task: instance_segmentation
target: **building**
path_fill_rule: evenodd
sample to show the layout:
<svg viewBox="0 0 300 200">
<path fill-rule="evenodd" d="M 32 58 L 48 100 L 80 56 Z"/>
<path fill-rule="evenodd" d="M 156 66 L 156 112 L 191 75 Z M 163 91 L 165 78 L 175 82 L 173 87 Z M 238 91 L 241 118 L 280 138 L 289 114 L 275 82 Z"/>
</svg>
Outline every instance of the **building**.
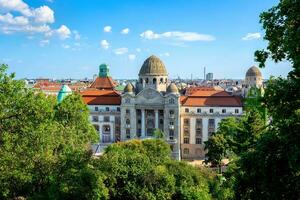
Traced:
<svg viewBox="0 0 300 200">
<path fill-rule="evenodd" d="M 252 66 L 247 70 L 245 78 L 245 82 L 242 88 L 242 95 L 243 97 L 247 97 L 249 96 L 251 92 L 255 92 L 256 89 L 263 89 L 263 79 L 262 74 L 257 66 Z"/>
<path fill-rule="evenodd" d="M 207 73 L 206 76 L 206 80 L 211 81 L 213 80 L 213 73 Z"/>
<path fill-rule="evenodd" d="M 181 96 L 180 116 L 181 130 L 181 159 L 197 159 L 205 157 L 204 146 L 204 142 L 208 140 L 212 133 L 216 131 L 221 120 L 227 117 L 240 117 L 243 112 L 242 107 L 242 103 L 239 97 L 233 96 L 223 90 L 217 89 L 213 87 L 209 88 L 205 87 L 199 87 L 195 88 L 191 88 L 186 92 L 186 96 Z"/>
<path fill-rule="evenodd" d="M 134 87 L 130 82 L 126 87 L 122 95 L 121 112 L 121 139 L 122 141 L 134 138 L 140 138 L 142 139 L 152 137 L 155 129 L 161 129 L 165 134 L 165 140 L 170 144 L 172 151 L 173 158 L 180 159 L 180 112 L 180 95 L 176 86 L 174 83 L 169 83 L 168 78 L 168 74 L 165 66 L 159 58 L 155 56 L 150 56 L 143 64 L 139 72 L 139 81 Z"/>
<path fill-rule="evenodd" d="M 99 70 L 99 75 L 87 90 L 81 92 L 84 101 L 88 106 L 90 110 L 90 119 L 100 136 L 99 147 L 96 153 L 101 152 L 107 145 L 117 141 L 124 141 L 132 139 L 145 139 L 154 137 L 155 130 L 159 130 L 163 131 L 165 141 L 170 144 L 172 155 L 175 159 L 203 159 L 205 154 L 204 149 L 204 143 L 217 128 L 220 121 L 224 118 L 231 116 L 239 117 L 243 114 L 242 103 L 239 97 L 233 96 L 218 87 L 189 87 L 185 89 L 185 93 L 181 94 L 175 84 L 169 81 L 167 69 L 162 61 L 157 56 L 151 56 L 144 61 L 140 69 L 138 76 L 138 81 L 134 84 L 131 82 L 127 83 L 122 93 L 117 92 L 115 83 L 109 74 L 109 67 L 106 65 L 100 65 Z"/>
<path fill-rule="evenodd" d="M 85 90 L 81 92 L 83 100 L 87 105 L 90 111 L 90 120 L 99 134 L 100 138 L 99 143 L 100 144 L 97 153 L 110 144 L 117 141 L 120 141 L 120 125 L 121 123 L 120 118 L 121 108 L 120 110 L 121 100 L 121 94 L 114 89 L 116 85 L 109 73 L 109 65 L 103 64 L 99 66 L 99 72 L 98 76 L 90 86 Z"/>
</svg>

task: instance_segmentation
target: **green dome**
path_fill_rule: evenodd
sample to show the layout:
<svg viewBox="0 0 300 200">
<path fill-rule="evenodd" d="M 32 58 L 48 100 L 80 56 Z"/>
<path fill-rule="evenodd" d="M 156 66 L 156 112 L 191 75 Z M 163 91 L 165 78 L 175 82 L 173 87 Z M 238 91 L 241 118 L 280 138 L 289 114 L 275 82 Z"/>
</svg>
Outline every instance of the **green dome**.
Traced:
<svg viewBox="0 0 300 200">
<path fill-rule="evenodd" d="M 109 66 L 106 64 L 101 64 L 99 67 L 99 77 L 109 77 L 110 76 L 109 71 Z"/>
<path fill-rule="evenodd" d="M 66 96 L 72 93 L 72 91 L 69 87 L 69 86 L 64 84 L 64 86 L 63 84 L 57 96 L 57 100 L 60 104 Z"/>
</svg>

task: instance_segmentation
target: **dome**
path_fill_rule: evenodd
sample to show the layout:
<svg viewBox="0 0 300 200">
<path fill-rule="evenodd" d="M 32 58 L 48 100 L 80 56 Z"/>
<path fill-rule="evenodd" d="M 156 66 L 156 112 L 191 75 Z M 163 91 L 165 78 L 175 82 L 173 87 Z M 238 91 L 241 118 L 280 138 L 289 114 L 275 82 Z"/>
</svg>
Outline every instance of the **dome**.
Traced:
<svg viewBox="0 0 300 200">
<path fill-rule="evenodd" d="M 262 75 L 258 67 L 254 66 L 251 67 L 251 69 L 250 67 L 246 73 L 246 77 L 252 76 L 261 77 L 262 77 Z"/>
<path fill-rule="evenodd" d="M 167 91 L 167 93 L 178 93 L 178 89 L 176 85 L 173 83 L 172 83 L 168 86 Z"/>
<path fill-rule="evenodd" d="M 162 76 L 167 76 L 167 71 L 164 64 L 163 63 L 159 58 L 153 55 L 151 56 L 145 60 L 139 72 L 139 76 L 144 75 Z"/>
<path fill-rule="evenodd" d="M 132 84 L 130 83 L 129 83 L 125 86 L 124 91 L 126 93 L 133 93 L 134 92 L 134 88 Z"/>
<path fill-rule="evenodd" d="M 62 86 L 58 94 L 57 99 L 59 103 L 63 101 L 64 98 L 68 95 L 72 93 L 72 91 L 68 85 L 62 85 Z"/>
</svg>

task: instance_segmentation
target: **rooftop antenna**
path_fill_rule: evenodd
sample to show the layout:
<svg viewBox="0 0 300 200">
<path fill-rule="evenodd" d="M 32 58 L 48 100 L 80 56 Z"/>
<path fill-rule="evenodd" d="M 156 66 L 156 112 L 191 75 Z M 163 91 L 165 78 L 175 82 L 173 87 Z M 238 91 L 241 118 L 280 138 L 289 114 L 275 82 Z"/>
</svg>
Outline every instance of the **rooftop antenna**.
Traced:
<svg viewBox="0 0 300 200">
<path fill-rule="evenodd" d="M 204 67 L 204 80 L 206 80 L 206 67 Z"/>
</svg>

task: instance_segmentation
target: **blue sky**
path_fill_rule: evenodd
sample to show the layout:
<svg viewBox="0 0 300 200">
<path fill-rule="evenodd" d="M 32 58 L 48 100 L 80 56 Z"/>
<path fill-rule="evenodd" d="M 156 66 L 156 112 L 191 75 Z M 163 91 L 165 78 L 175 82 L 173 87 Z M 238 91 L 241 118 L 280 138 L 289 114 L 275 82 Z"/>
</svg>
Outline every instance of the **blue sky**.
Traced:
<svg viewBox="0 0 300 200">
<path fill-rule="evenodd" d="M 115 78 L 136 78 L 143 61 L 152 54 L 159 56 L 165 64 L 171 79 L 176 77 L 189 78 L 192 73 L 194 78 L 203 76 L 203 68 L 206 67 L 206 72 L 213 72 L 215 78 L 244 78 L 246 71 L 250 66 L 255 65 L 254 58 L 254 51 L 265 47 L 267 43 L 263 39 L 264 32 L 259 22 L 259 14 L 279 2 L 275 0 L 200 0 L 87 0 L 0 0 L 0 63 L 7 63 L 10 67 L 9 72 L 16 72 L 17 78 L 35 78 L 39 77 L 60 78 L 90 78 L 98 72 L 98 64 L 107 63 L 111 68 L 111 75 Z M 291 69 L 289 63 L 274 64 L 273 62 L 268 62 L 268 66 L 262 70 L 263 76 L 268 79 L 270 75 L 279 76 L 286 76 Z"/>
</svg>

